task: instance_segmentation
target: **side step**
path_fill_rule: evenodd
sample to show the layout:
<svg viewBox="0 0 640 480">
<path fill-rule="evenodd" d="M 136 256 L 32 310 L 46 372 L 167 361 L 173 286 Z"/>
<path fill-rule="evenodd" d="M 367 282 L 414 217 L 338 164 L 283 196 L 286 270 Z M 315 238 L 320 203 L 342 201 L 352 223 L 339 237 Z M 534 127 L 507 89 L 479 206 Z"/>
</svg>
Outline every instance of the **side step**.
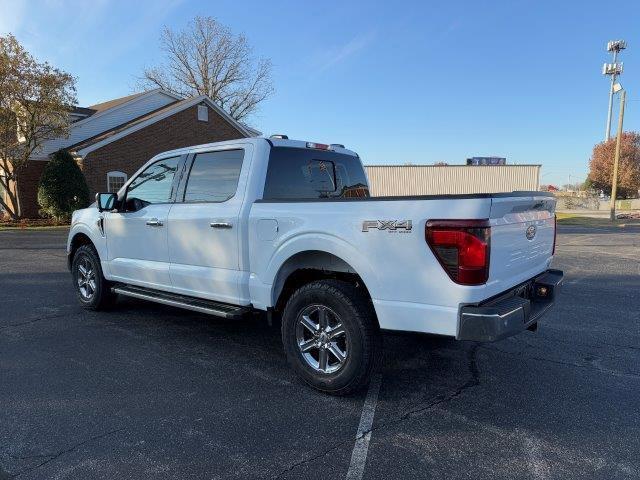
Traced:
<svg viewBox="0 0 640 480">
<path fill-rule="evenodd" d="M 118 285 L 111 288 L 112 292 L 122 295 L 190 310 L 221 317 L 228 319 L 238 319 L 251 311 L 251 307 L 244 307 L 222 303 L 166 292 L 129 285 Z"/>
</svg>

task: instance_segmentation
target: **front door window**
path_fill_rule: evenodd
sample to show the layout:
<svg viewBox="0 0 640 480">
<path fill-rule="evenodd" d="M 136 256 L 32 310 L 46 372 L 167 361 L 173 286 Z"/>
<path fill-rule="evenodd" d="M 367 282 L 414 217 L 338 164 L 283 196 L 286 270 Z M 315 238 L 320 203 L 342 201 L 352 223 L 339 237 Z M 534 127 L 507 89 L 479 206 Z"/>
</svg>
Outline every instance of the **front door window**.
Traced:
<svg viewBox="0 0 640 480">
<path fill-rule="evenodd" d="M 168 203 L 171 202 L 173 191 L 174 178 L 180 161 L 180 157 L 170 157 L 172 158 L 163 159 L 149 166 L 134 179 L 130 184 L 127 190 L 127 211 L 131 206 L 135 210 L 142 208 L 150 204 Z"/>
</svg>

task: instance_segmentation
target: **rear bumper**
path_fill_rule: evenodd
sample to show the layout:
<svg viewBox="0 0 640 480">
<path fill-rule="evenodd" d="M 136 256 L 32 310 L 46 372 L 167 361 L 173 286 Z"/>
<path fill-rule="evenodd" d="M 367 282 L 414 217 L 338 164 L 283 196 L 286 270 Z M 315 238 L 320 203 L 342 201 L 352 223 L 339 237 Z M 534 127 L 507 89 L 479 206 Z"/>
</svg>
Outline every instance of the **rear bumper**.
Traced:
<svg viewBox="0 0 640 480">
<path fill-rule="evenodd" d="M 497 341 L 516 334 L 526 329 L 534 328 L 539 318 L 552 306 L 561 290 L 563 279 L 563 271 L 550 269 L 540 275 L 493 298 L 475 305 L 465 305 L 460 308 L 459 330 L 456 339 L 461 340 L 486 341 Z"/>
</svg>

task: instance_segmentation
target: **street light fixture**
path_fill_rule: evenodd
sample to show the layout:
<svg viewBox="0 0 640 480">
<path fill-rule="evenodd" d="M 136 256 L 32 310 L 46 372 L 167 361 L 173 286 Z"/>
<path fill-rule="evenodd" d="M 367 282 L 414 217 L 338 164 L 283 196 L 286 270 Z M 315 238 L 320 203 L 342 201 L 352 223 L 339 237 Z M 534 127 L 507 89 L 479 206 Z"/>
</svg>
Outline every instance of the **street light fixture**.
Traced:
<svg viewBox="0 0 640 480">
<path fill-rule="evenodd" d="M 605 63 L 604 62 L 602 71 L 603 75 L 618 75 L 622 74 L 623 70 L 623 62 L 619 62 L 621 63 Z"/>
<path fill-rule="evenodd" d="M 607 45 L 607 51 L 612 52 L 618 52 L 627 48 L 627 43 L 623 40 L 616 40 L 614 41 L 609 41 Z"/>
</svg>

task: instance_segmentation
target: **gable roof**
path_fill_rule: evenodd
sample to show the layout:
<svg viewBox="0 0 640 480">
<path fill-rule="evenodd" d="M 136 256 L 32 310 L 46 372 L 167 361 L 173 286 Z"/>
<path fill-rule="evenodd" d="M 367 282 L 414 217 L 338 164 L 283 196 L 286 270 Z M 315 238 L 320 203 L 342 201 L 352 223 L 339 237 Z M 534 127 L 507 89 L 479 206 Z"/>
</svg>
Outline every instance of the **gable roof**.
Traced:
<svg viewBox="0 0 640 480">
<path fill-rule="evenodd" d="M 110 100 L 92 105 L 88 107 L 88 108 L 97 112 L 100 112 L 114 107 L 127 102 L 147 93 L 147 91 L 143 91 L 126 96 Z"/>
<path fill-rule="evenodd" d="M 182 100 L 182 98 L 170 92 L 158 88 L 141 92 L 109 101 L 94 105 L 93 107 L 109 104 L 112 104 L 110 106 L 94 113 L 73 123 L 74 127 L 77 127 L 83 124 L 94 121 L 95 119 L 111 113 L 116 110 L 124 107 L 128 104 L 142 99 L 157 93 L 161 93 L 169 97 L 173 98 L 176 102 Z"/>
<path fill-rule="evenodd" d="M 183 98 L 159 88 L 116 99 L 96 105 L 103 110 L 97 111 L 90 108 L 75 107 L 69 112 L 71 124 L 68 136 L 57 137 L 46 140 L 38 151 L 33 154 L 29 159 L 48 161 L 50 154 L 60 149 L 64 149 L 110 130 L 122 123 L 129 122 L 140 116 L 148 114 L 154 110 L 183 100 Z"/>
<path fill-rule="evenodd" d="M 231 125 L 242 135 L 246 137 L 254 137 L 261 133 L 250 128 L 235 120 L 227 113 L 205 95 L 198 96 L 175 102 L 151 112 L 147 113 L 83 141 L 66 148 L 76 151 L 79 155 L 83 156 L 125 136 L 188 108 L 199 104 L 204 103 L 216 112 Z"/>
<path fill-rule="evenodd" d="M 69 150 L 81 150 L 121 132 L 144 121 L 152 118 L 157 115 L 161 115 L 163 112 L 174 109 L 189 100 L 183 100 L 181 101 L 175 102 L 144 114 L 96 135 L 68 147 Z M 181 109 L 177 108 L 175 113 Z"/>
</svg>

